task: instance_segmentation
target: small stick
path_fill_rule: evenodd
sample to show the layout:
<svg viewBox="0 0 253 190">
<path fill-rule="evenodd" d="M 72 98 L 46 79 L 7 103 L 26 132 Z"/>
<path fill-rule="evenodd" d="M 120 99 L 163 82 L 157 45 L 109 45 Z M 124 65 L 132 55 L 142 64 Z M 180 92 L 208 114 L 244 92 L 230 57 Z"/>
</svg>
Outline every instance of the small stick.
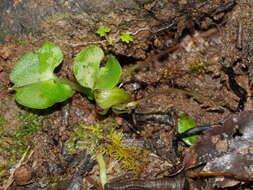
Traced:
<svg viewBox="0 0 253 190">
<path fill-rule="evenodd" d="M 31 151 L 28 157 L 26 157 L 28 153 L 30 150 L 30 146 L 28 146 L 28 147 L 24 153 L 22 157 L 18 162 L 15 167 L 15 168 L 19 168 L 21 165 L 25 163 L 25 159 L 27 158 L 27 160 L 32 156 L 33 152 L 34 151 Z M 6 182 L 3 187 L 3 190 L 7 190 L 12 184 L 14 181 L 14 177 L 13 179 L 15 171 L 14 169 L 11 173 L 11 174 Z"/>
<path fill-rule="evenodd" d="M 242 25 L 240 21 L 238 24 L 237 36 L 236 47 L 236 48 L 240 50 L 242 49 Z"/>
</svg>

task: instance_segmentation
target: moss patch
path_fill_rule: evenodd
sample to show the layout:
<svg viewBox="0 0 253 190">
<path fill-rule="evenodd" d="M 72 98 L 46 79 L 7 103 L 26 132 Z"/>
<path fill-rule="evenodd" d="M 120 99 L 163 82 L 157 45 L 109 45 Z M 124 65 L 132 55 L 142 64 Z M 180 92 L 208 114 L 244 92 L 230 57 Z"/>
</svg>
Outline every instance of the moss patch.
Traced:
<svg viewBox="0 0 253 190">
<path fill-rule="evenodd" d="M 9 169 L 15 165 L 21 158 L 27 149 L 32 143 L 31 139 L 33 135 L 41 129 L 41 117 L 35 114 L 24 111 L 19 109 L 16 105 L 9 102 L 11 104 L 7 104 L 8 100 L 4 100 L 7 102 L 0 102 L 0 107 L 2 115 L 0 117 L 0 181 L 4 181 L 4 178 L 9 175 Z M 13 118 L 10 117 L 13 116 Z"/>
</svg>

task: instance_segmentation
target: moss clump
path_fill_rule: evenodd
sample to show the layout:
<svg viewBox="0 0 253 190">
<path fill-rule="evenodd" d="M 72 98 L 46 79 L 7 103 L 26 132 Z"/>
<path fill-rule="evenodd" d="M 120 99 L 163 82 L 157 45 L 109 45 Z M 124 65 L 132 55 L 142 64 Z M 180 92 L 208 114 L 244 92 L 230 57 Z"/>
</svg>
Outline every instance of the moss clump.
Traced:
<svg viewBox="0 0 253 190">
<path fill-rule="evenodd" d="M 209 65 L 207 62 L 203 61 L 197 61 L 193 63 L 192 63 L 190 68 L 192 72 L 201 73 L 203 73 Z"/>
<path fill-rule="evenodd" d="M 97 153 L 102 153 L 105 155 L 109 156 L 115 160 L 118 160 L 122 168 L 126 169 L 135 173 L 141 173 L 149 162 L 149 157 L 147 151 L 143 150 L 139 147 L 134 145 L 130 145 L 124 142 L 124 136 L 123 132 L 117 129 L 117 125 L 112 119 L 108 119 L 96 125 L 88 126 L 86 125 L 78 127 L 74 129 L 74 133 L 72 137 L 67 141 L 66 146 L 67 153 L 72 154 L 82 151 L 85 151 L 92 156 L 95 161 Z"/>
<path fill-rule="evenodd" d="M 18 39 L 17 38 L 16 43 L 17 46 L 26 47 L 29 45 L 29 41 L 27 40 Z"/>
<path fill-rule="evenodd" d="M 123 141 L 124 137 L 122 132 L 114 131 L 112 131 L 107 137 L 107 138 L 110 143 L 108 143 L 104 145 L 104 152 L 109 155 L 115 160 L 119 160 L 122 167 L 123 168 L 133 171 L 138 174 L 140 174 L 144 169 L 147 165 L 149 161 L 148 157 L 149 153 L 146 151 L 141 150 L 140 147 L 132 145 L 128 145 Z"/>
</svg>

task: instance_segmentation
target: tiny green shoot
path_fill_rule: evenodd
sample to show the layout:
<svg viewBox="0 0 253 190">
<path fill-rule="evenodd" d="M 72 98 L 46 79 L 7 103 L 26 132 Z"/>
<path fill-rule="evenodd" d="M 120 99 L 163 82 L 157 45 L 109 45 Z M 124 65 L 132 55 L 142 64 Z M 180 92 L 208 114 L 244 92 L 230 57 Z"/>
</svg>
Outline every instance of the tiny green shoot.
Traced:
<svg viewBox="0 0 253 190">
<path fill-rule="evenodd" d="M 96 31 L 96 35 L 97 34 L 101 37 L 105 37 L 107 33 L 109 33 L 111 30 L 111 28 L 107 27 L 101 27 Z"/>
<path fill-rule="evenodd" d="M 186 115 L 185 114 L 181 114 L 179 117 L 179 120 L 177 126 L 178 133 L 182 133 L 189 129 L 194 128 L 192 127 L 196 127 L 196 122 Z M 192 145 L 196 143 L 197 139 L 197 135 L 195 135 L 193 136 L 187 137 L 182 139 L 186 144 L 191 146 Z"/>
<path fill-rule="evenodd" d="M 120 35 L 115 37 L 116 38 L 112 38 L 107 35 L 107 34 L 111 32 L 111 28 L 107 27 L 100 27 L 96 32 L 96 34 L 100 36 L 101 38 L 105 38 L 107 42 L 111 45 L 120 41 L 124 43 L 127 43 L 128 44 L 134 41 L 132 37 L 131 37 L 129 33 L 124 32 L 120 32 Z"/>
<path fill-rule="evenodd" d="M 119 40 L 128 44 L 131 42 L 133 42 L 133 39 L 130 35 L 130 34 L 123 32 L 122 31 L 119 37 Z"/>
</svg>

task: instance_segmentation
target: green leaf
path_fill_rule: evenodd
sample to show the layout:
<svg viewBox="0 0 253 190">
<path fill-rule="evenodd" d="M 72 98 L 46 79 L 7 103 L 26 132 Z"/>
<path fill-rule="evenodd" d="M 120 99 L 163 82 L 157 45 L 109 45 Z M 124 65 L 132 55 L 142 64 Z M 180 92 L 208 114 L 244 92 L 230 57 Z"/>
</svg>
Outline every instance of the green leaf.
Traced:
<svg viewBox="0 0 253 190">
<path fill-rule="evenodd" d="M 105 33 L 109 33 L 111 30 L 111 28 L 107 27 L 104 28 L 102 27 L 100 28 L 96 31 L 96 35 L 97 34 L 101 37 L 103 37 L 107 34 Z"/>
<path fill-rule="evenodd" d="M 57 83 L 53 80 L 49 80 L 49 81 L 38 82 L 21 88 L 17 88 L 16 91 L 16 98 L 17 102 L 23 105 L 31 108 L 40 109 L 44 109 L 49 107 L 53 105 L 58 102 L 61 102 L 65 100 L 73 95 L 73 91 L 72 90 L 68 85 L 61 83 Z"/>
<path fill-rule="evenodd" d="M 16 101 L 21 104 L 28 107 L 32 108 L 41 109 L 47 108 L 58 102 L 61 102 L 72 96 L 73 92 L 69 85 L 64 84 L 60 82 L 56 82 L 57 77 L 53 73 L 54 69 L 61 63 L 63 59 L 63 55 L 59 47 L 54 44 L 50 42 L 46 42 L 37 51 L 31 52 L 26 54 L 18 60 L 13 69 L 10 75 L 10 79 L 14 84 L 14 88 L 16 91 Z"/>
<path fill-rule="evenodd" d="M 85 48 L 76 56 L 75 61 L 73 68 L 73 71 L 75 76 L 77 80 L 82 86 L 87 88 L 94 89 L 95 85 L 95 81 L 96 81 L 99 70 L 99 66 L 104 56 L 103 50 L 100 47 L 96 46 L 90 46 Z"/>
<path fill-rule="evenodd" d="M 115 105 L 124 103 L 132 101 L 128 93 L 122 89 L 115 87 L 114 88 L 106 90 L 96 90 L 94 94 L 95 95 L 95 99 L 98 106 L 99 106 L 103 109 L 108 109 L 113 106 Z"/>
<path fill-rule="evenodd" d="M 185 131 L 194 127 L 196 127 L 196 122 L 184 114 L 181 114 L 179 117 L 178 126 L 177 124 L 178 128 L 178 133 L 183 133 Z M 191 145 L 195 144 L 197 140 L 197 135 L 192 136 L 188 137 L 182 139 L 186 144 Z"/>
<path fill-rule="evenodd" d="M 119 38 L 119 40 L 121 40 L 123 42 L 128 43 L 133 42 L 133 38 L 128 34 L 124 32 L 121 32 L 121 34 Z"/>
<path fill-rule="evenodd" d="M 107 59 L 106 66 L 101 68 L 100 68 L 96 82 L 96 84 L 95 88 L 101 90 L 110 89 L 116 86 L 118 83 L 120 79 L 122 72 L 122 70 L 120 64 L 117 59 L 113 56 L 109 56 L 108 61 Z"/>
<path fill-rule="evenodd" d="M 54 69 L 61 63 L 63 59 L 63 55 L 59 47 L 50 42 L 45 42 L 43 46 L 36 51 L 35 52 L 31 52 L 26 54 L 18 60 L 13 69 L 10 75 L 10 80 L 15 84 L 14 87 L 19 87 L 38 82 L 42 81 L 46 81 L 52 79 L 56 78 L 55 77 L 53 73 Z"/>
</svg>

